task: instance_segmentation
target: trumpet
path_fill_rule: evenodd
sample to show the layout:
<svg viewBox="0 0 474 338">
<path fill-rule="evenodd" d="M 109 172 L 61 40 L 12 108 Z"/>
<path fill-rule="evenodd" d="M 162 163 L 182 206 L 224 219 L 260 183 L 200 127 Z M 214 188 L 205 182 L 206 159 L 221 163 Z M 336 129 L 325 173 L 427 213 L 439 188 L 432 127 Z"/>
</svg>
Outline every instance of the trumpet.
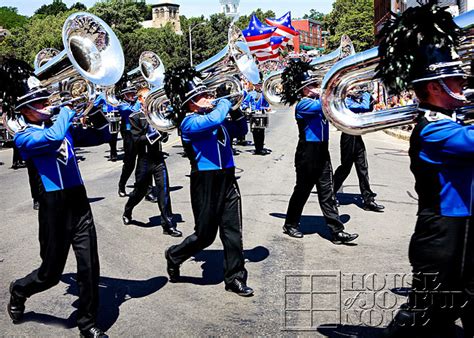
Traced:
<svg viewBox="0 0 474 338">
<path fill-rule="evenodd" d="M 224 84 L 230 88 L 231 94 L 225 97 L 232 101 L 232 109 L 238 109 L 243 99 L 244 89 L 240 77 L 244 77 L 249 81 L 255 84 L 259 83 L 260 79 L 259 71 L 241 31 L 231 23 L 228 33 L 228 44 L 218 53 L 209 59 L 196 66 L 196 70 L 202 74 L 203 83 L 211 90 L 216 91 L 218 87 Z M 163 85 L 152 89 L 145 100 L 144 109 L 145 115 L 150 124 L 159 131 L 170 131 L 177 127 L 172 115 L 170 103 L 165 93 Z"/>
<path fill-rule="evenodd" d="M 102 20 L 96 16 L 85 12 L 79 12 L 71 15 L 67 18 L 63 26 L 62 35 L 64 50 L 60 52 L 53 49 L 45 49 L 39 52 L 35 59 L 35 75 L 41 82 L 42 86 L 46 87 L 52 94 L 50 98 L 51 104 L 55 106 L 62 105 L 64 93 L 73 99 L 68 103 L 74 105 L 75 110 L 83 110 L 84 115 L 93 107 L 93 102 L 97 93 L 97 87 L 111 88 L 120 78 L 124 69 L 124 55 L 118 38 L 109 26 Z"/>
<path fill-rule="evenodd" d="M 345 98 L 352 87 L 375 83 L 383 88 L 383 83 L 375 77 L 375 69 L 379 61 L 378 46 L 366 51 L 351 56 L 336 63 L 325 76 L 322 83 L 322 99 L 323 111 L 327 119 L 340 130 L 348 134 L 359 135 L 392 127 L 413 123 L 417 115 L 417 104 L 358 114 L 352 112 L 345 104 Z M 470 74 L 471 70 L 474 30 L 474 10 L 454 18 L 455 23 L 463 30 L 463 38 L 457 51 L 465 69 Z"/>
<path fill-rule="evenodd" d="M 139 61 L 139 65 L 135 68 L 127 73 L 127 75 L 130 79 L 130 86 L 137 90 L 144 87 L 160 87 L 163 83 L 165 70 L 164 65 L 162 61 L 157 54 L 151 51 L 144 51 L 140 56 Z"/>
<path fill-rule="evenodd" d="M 309 64 L 315 68 L 315 71 L 310 72 L 311 76 L 322 80 L 327 71 L 338 61 L 348 56 L 355 54 L 355 51 L 351 40 L 345 33 L 341 38 L 340 45 L 337 49 L 326 55 L 319 57 L 312 58 Z M 282 84 L 282 76 L 283 70 L 280 70 L 271 72 L 263 82 L 262 91 L 265 98 L 272 106 L 283 107 L 281 102 Z"/>
</svg>

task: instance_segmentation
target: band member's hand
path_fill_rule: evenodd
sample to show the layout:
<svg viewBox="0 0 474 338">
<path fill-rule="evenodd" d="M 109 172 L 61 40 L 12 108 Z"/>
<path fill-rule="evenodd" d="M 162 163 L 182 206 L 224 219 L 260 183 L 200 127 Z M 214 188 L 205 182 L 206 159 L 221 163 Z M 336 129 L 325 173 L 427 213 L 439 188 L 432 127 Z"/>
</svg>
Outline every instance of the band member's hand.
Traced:
<svg viewBox="0 0 474 338">
<path fill-rule="evenodd" d="M 219 85 L 216 90 L 216 94 L 217 98 L 218 98 L 230 95 L 231 91 L 231 86 L 225 83 Z"/>
</svg>

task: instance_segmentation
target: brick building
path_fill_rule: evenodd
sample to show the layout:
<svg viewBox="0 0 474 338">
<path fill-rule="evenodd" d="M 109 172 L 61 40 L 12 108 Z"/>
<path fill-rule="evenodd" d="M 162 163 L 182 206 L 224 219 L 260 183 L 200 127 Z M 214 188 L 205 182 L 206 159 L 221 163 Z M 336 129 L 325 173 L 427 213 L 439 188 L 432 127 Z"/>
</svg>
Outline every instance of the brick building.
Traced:
<svg viewBox="0 0 474 338">
<path fill-rule="evenodd" d="M 299 19 L 297 20 L 292 20 L 292 25 L 299 33 L 299 35 L 293 38 L 294 51 L 298 53 L 306 50 L 313 50 L 315 49 L 320 50 L 324 48 L 324 44 L 322 36 L 322 32 L 321 23 L 317 21 L 310 19 Z"/>
</svg>

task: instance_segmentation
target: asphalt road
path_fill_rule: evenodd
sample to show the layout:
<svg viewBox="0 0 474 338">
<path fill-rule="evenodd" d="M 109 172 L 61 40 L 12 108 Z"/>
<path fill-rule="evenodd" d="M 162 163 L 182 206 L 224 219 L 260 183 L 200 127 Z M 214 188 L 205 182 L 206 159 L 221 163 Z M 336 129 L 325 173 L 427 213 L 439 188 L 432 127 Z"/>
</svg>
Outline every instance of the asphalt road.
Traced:
<svg viewBox="0 0 474 338">
<path fill-rule="evenodd" d="M 407 254 L 408 244 L 415 220 L 416 202 L 413 178 L 409 170 L 408 143 L 379 132 L 364 136 L 368 154 L 370 178 L 373 190 L 378 193 L 377 201 L 387 206 L 384 213 L 365 212 L 360 206 L 357 177 L 354 170 L 342 188 L 340 213 L 348 231 L 361 234 L 355 245 L 337 246 L 326 240 L 327 234 L 315 192 L 306 205 L 301 225 L 306 237 L 299 240 L 283 236 L 281 227 L 295 180 L 293 161 L 297 138 L 297 127 L 291 111 L 277 111 L 271 118 L 265 145 L 273 151 L 269 156 L 252 155 L 253 146 L 236 146 L 241 153 L 235 157 L 243 204 L 245 254 L 249 273 L 248 284 L 255 289 L 255 297 L 241 298 L 224 290 L 222 267 L 223 250 L 219 240 L 182 266 L 183 283 L 174 284 L 168 283 L 164 253 L 165 248 L 181 240 L 162 235 L 157 205 L 144 201 L 134 210 L 134 217 L 141 223 L 131 226 L 122 225 L 121 216 L 126 199 L 117 196 L 117 184 L 121 169 L 121 162 L 108 162 L 108 145 L 77 150 L 82 159 L 80 165 L 97 226 L 101 269 L 101 299 L 99 325 L 112 336 L 180 336 L 229 335 L 290 336 L 300 334 L 336 337 L 349 335 L 375 337 L 402 300 L 403 293 L 410 284 L 402 275 L 410 272 Z M 32 208 L 26 170 L 11 170 L 11 150 L 0 150 L 1 209 L 0 264 L 0 335 L 30 336 L 47 335 L 75 336 L 78 332 L 74 322 L 78 291 L 74 281 L 76 268 L 74 254 L 70 254 L 61 282 L 52 289 L 32 297 L 26 303 L 25 321 L 17 325 L 12 324 L 5 311 L 10 281 L 22 277 L 40 265 L 37 214 Z M 179 156 L 183 149 L 174 135 L 164 149 L 170 154 L 167 161 L 172 189 L 172 202 L 179 228 L 187 236 L 193 232 L 193 218 L 190 204 L 188 159 Z M 339 133 L 332 128 L 330 144 L 333 168 L 339 164 Z M 380 318 L 380 323 L 366 318 L 370 315 Z"/>
</svg>

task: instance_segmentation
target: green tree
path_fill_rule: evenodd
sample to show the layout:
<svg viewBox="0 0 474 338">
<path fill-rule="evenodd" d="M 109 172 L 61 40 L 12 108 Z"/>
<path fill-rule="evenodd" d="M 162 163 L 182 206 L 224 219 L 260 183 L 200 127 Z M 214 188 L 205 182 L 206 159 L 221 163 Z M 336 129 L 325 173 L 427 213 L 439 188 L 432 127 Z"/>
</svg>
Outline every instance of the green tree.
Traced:
<svg viewBox="0 0 474 338">
<path fill-rule="evenodd" d="M 86 11 L 87 9 L 87 8 L 84 4 L 80 2 L 76 2 L 76 3 L 72 5 L 69 9 L 71 10 L 82 11 Z"/>
<path fill-rule="evenodd" d="M 325 18 L 326 15 L 314 9 L 311 9 L 309 14 L 305 14 L 303 17 L 303 19 L 312 19 L 316 21 L 323 22 Z"/>
<path fill-rule="evenodd" d="M 3 6 L 4 7 L 0 7 L 0 26 L 9 30 L 13 28 L 20 27 L 26 24 L 27 20 L 28 20 L 27 17 L 18 14 L 17 12 L 17 8 L 13 7 L 9 7 Z"/>
<path fill-rule="evenodd" d="M 6 55 L 15 57 L 26 61 L 32 65 L 36 55 L 41 49 L 49 47 L 64 50 L 62 39 L 62 29 L 64 22 L 69 15 L 76 11 L 68 11 L 53 15 L 35 15 L 22 27 L 15 28 L 11 30 L 11 35 L 7 37 L 4 41 L 0 43 L 0 55 Z"/>
<path fill-rule="evenodd" d="M 169 24 L 161 28 L 141 28 L 130 33 L 124 34 L 122 38 L 122 46 L 124 50 L 126 65 L 126 72 L 138 66 L 138 61 L 142 52 L 147 50 L 155 52 L 162 60 L 166 67 L 174 66 L 181 63 L 188 62 L 188 55 L 184 37 L 175 33 L 171 25 Z"/>
<path fill-rule="evenodd" d="M 63 12 L 68 11 L 68 8 L 66 4 L 61 1 L 63 0 L 53 0 L 53 3 L 49 5 L 45 5 L 41 6 L 38 10 L 35 11 L 35 14 L 40 15 L 56 15 Z"/>
<path fill-rule="evenodd" d="M 374 43 L 374 30 L 373 26 L 374 12 L 374 5 L 372 0 L 336 0 L 333 4 L 333 9 L 331 13 L 327 15 L 325 20 L 326 28 L 330 33 L 329 44 L 328 50 L 333 50 L 339 46 L 341 36 L 346 33 L 351 39 L 357 52 L 371 48 Z"/>
<path fill-rule="evenodd" d="M 257 10 L 252 13 L 252 14 L 256 14 L 257 18 L 263 23 L 265 23 L 265 19 L 268 18 L 274 18 L 276 17 L 275 13 L 271 10 L 265 11 L 265 13 L 262 9 L 258 8 Z M 251 15 L 242 15 L 244 16 L 240 16 L 236 24 L 240 29 L 244 29 L 248 27 L 250 20 Z"/>
<path fill-rule="evenodd" d="M 130 33 L 141 27 L 140 22 L 144 21 L 144 17 L 140 9 L 138 4 L 133 2 L 129 3 L 126 3 L 116 0 L 105 2 L 99 2 L 89 9 L 90 12 L 98 16 L 113 28 L 116 33 L 123 34 Z"/>
</svg>

